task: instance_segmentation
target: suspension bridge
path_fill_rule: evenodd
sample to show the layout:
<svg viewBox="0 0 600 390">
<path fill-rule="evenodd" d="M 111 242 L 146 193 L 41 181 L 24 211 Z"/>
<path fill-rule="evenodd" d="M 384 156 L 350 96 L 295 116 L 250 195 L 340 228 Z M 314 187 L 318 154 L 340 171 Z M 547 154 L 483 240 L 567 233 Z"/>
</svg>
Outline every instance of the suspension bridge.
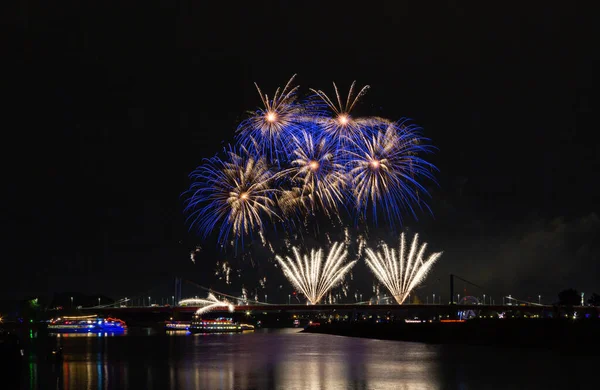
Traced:
<svg viewBox="0 0 600 390">
<path fill-rule="evenodd" d="M 501 296 L 503 303 L 497 305 L 490 295 L 483 294 L 478 298 L 471 296 L 461 296 L 454 293 L 455 278 L 481 290 L 480 286 L 456 275 L 450 275 L 450 295 L 454 298 L 452 302 L 442 303 L 442 296 L 433 294 L 431 302 L 421 303 L 405 303 L 401 305 L 388 303 L 390 296 L 373 300 L 350 303 L 326 303 L 313 305 L 297 303 L 291 303 L 288 297 L 288 304 L 261 302 L 219 292 L 187 280 L 184 280 L 207 292 L 221 298 L 227 304 L 219 305 L 212 305 L 211 312 L 256 313 L 322 314 L 327 313 L 391 313 L 398 314 L 419 313 L 430 316 L 462 316 L 462 313 L 483 313 L 499 315 L 506 313 L 517 313 L 535 316 L 551 316 L 557 312 L 556 306 L 522 300 L 515 298 L 510 295 Z M 145 297 L 124 298 L 109 304 L 80 308 L 83 311 L 92 311 L 98 314 L 108 314 L 125 317 L 129 315 L 159 315 L 171 317 L 176 317 L 181 315 L 188 316 L 205 306 L 193 304 L 201 298 L 192 298 L 182 299 L 181 294 L 182 279 L 177 278 L 175 282 L 175 290 L 170 300 L 162 298 L 162 304 L 152 303 L 151 296 Z M 578 311 L 595 312 L 600 314 L 600 308 L 582 307 L 576 307 Z"/>
</svg>

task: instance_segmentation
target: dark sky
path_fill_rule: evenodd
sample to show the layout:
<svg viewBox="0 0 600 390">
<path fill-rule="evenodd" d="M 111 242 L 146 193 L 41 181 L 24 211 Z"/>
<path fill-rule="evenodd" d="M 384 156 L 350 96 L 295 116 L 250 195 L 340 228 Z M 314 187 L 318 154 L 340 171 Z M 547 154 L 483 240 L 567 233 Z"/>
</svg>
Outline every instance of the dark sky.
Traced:
<svg viewBox="0 0 600 390">
<path fill-rule="evenodd" d="M 186 231 L 180 194 L 188 187 L 188 172 L 228 143 L 244 113 L 260 104 L 252 82 L 271 92 L 295 73 L 304 93 L 309 87 L 330 90 L 332 80 L 345 90 L 352 80 L 372 86 L 359 109 L 362 114 L 412 118 L 439 149 L 432 161 L 439 167 L 439 188 L 432 187 L 434 217 L 423 215 L 418 223 L 409 219 L 406 227 L 419 232 L 433 249 L 446 251 L 419 294 L 448 294 L 448 273 L 455 273 L 484 287 L 489 295 L 511 294 L 525 299 L 540 294 L 552 301 L 560 289 L 574 287 L 584 292 L 600 291 L 598 189 L 597 98 L 593 71 L 597 62 L 591 13 L 563 2 L 560 7 L 446 3 L 442 5 L 407 5 L 414 2 L 367 2 L 361 7 L 325 5 L 321 2 L 197 2 L 193 1 L 91 2 L 57 6 L 38 1 L 22 1 L 15 5 L 2 5 L 3 84 L 4 99 L 3 143 L 4 175 L 2 237 L 6 238 L 0 292 L 7 297 L 70 291 L 117 296 L 141 294 L 169 295 L 172 278 L 176 275 L 239 294 L 240 282 L 220 287 L 214 275 L 215 261 L 229 256 L 207 249 L 201 264 L 192 264 L 187 253 L 197 244 L 214 249 L 215 242 L 203 242 Z M 245 275 L 266 275 L 279 284 L 279 272 L 256 253 L 262 269 L 239 263 Z M 356 273 L 356 284 L 368 285 L 372 279 L 368 273 Z"/>
</svg>

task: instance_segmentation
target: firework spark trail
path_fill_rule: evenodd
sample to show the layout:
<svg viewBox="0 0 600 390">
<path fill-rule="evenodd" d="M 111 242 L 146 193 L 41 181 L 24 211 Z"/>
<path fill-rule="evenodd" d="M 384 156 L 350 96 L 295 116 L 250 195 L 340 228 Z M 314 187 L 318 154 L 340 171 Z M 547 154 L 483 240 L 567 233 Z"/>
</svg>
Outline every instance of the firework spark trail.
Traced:
<svg viewBox="0 0 600 390">
<path fill-rule="evenodd" d="M 283 89 L 277 88 L 272 99 L 261 91 L 260 87 L 255 83 L 256 90 L 260 96 L 263 107 L 252 113 L 251 117 L 241 123 L 237 130 L 238 134 L 237 138 L 248 148 L 253 149 L 262 154 L 267 154 L 270 160 L 286 159 L 290 150 L 291 136 L 301 128 L 302 119 L 306 109 L 303 105 L 296 102 L 296 94 L 299 86 L 292 86 L 296 75 L 293 75 Z M 247 142 L 253 139 L 257 142 Z"/>
<path fill-rule="evenodd" d="M 366 245 L 366 240 L 363 235 L 359 235 L 356 240 L 358 248 L 357 251 L 357 255 L 358 257 L 362 257 L 362 254 L 364 249 Z"/>
<path fill-rule="evenodd" d="M 196 259 L 198 259 L 201 253 L 202 247 L 200 246 L 196 246 L 196 248 L 192 251 L 190 253 L 190 258 L 193 264 L 194 263 L 195 265 Z"/>
<path fill-rule="evenodd" d="M 220 308 L 227 307 L 230 312 L 234 312 L 234 305 L 233 305 L 227 301 L 220 301 L 211 293 L 209 293 L 206 299 L 196 298 L 192 298 L 181 300 L 179 303 L 180 306 L 190 305 L 201 306 L 196 312 L 196 315 L 199 315 L 215 309 Z"/>
<path fill-rule="evenodd" d="M 319 116 L 315 117 L 315 121 L 321 126 L 326 134 L 337 140 L 338 144 L 343 145 L 349 140 L 361 134 L 368 128 L 377 122 L 373 118 L 355 118 L 350 114 L 353 109 L 359 100 L 367 91 L 370 87 L 366 85 L 354 96 L 354 89 L 356 82 L 354 81 L 351 85 L 345 102 L 342 101 L 337 85 L 333 83 L 335 94 L 335 101 L 329 97 L 326 93 L 321 90 L 309 89 L 314 93 L 324 102 L 331 111 L 333 115 L 326 117 Z"/>
<path fill-rule="evenodd" d="M 307 209 L 314 215 L 317 208 L 321 210 L 327 215 L 337 214 L 338 205 L 343 203 L 343 191 L 347 186 L 347 178 L 341 156 L 335 148 L 334 144 L 325 136 L 314 135 L 307 131 L 302 131 L 300 135 L 293 137 L 293 156 L 290 163 L 291 167 L 277 175 L 288 177 L 294 185 L 291 190 L 285 191 L 280 199 L 281 208 L 287 211 L 299 208 Z"/>
<path fill-rule="evenodd" d="M 390 292 L 398 304 L 402 304 L 414 288 L 424 280 L 435 262 L 440 258 L 443 252 L 433 253 L 424 259 L 424 253 L 427 247 L 427 243 L 423 243 L 419 249 L 418 234 L 415 234 L 408 254 L 406 257 L 406 245 L 404 233 L 400 235 L 400 247 L 398 253 L 393 249 L 391 249 L 384 243 L 381 244 L 382 251 L 376 252 L 369 248 L 366 249 L 367 258 L 366 263 L 377 278 Z"/>
<path fill-rule="evenodd" d="M 344 244 L 347 246 L 349 246 L 351 242 L 351 236 L 348 227 L 345 227 L 344 230 Z"/>
<path fill-rule="evenodd" d="M 428 195 L 427 191 L 415 178 L 425 178 L 436 182 L 431 171 L 436 169 L 433 165 L 419 157 L 419 152 L 428 152 L 429 148 L 422 144 L 422 139 L 415 129 L 394 124 L 388 126 L 385 132 L 381 131 L 369 137 L 363 135 L 353 142 L 353 149 L 348 151 L 349 158 L 347 163 L 352 184 L 357 211 L 364 216 L 370 207 L 377 222 L 377 207 L 383 208 L 384 214 L 390 223 L 397 221 L 402 222 L 402 211 L 407 210 L 417 219 L 413 204 L 421 209 L 427 206 L 419 196 L 420 192 Z"/>
<path fill-rule="evenodd" d="M 265 158 L 255 156 L 242 147 L 239 152 L 232 148 L 228 152 L 229 160 L 223 160 L 216 156 L 207 160 L 205 164 L 199 167 L 190 175 L 193 181 L 189 191 L 190 195 L 187 200 L 186 209 L 190 214 L 188 218 L 192 226 L 196 226 L 204 237 L 208 236 L 220 223 L 218 241 L 224 244 L 232 234 L 236 239 L 255 230 L 263 230 L 263 216 L 274 218 L 278 217 L 273 207 L 276 203 L 271 199 L 275 191 L 270 185 L 273 178 L 273 173 L 269 168 Z"/>
<path fill-rule="evenodd" d="M 306 296 L 311 304 L 316 304 L 334 287 L 343 280 L 346 273 L 356 264 L 356 260 L 346 263 L 347 251 L 344 244 L 334 243 L 329 252 L 325 260 L 323 260 L 323 249 L 316 250 L 312 249 L 309 254 L 302 255 L 297 247 L 293 247 L 294 259 L 288 256 L 285 259 L 278 255 L 276 258 L 283 270 L 284 274 L 293 285 Z"/>
<path fill-rule="evenodd" d="M 263 246 L 269 249 L 272 254 L 275 254 L 275 251 L 273 247 L 270 242 L 270 241 L 267 240 L 262 230 L 259 230 L 259 235 L 261 242 Z"/>
</svg>

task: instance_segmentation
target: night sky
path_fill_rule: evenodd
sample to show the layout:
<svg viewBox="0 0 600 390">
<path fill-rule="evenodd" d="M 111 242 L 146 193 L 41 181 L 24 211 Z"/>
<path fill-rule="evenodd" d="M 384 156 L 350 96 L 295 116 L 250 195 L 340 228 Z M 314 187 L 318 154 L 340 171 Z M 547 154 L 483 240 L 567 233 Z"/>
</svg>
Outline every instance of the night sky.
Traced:
<svg viewBox="0 0 600 390">
<path fill-rule="evenodd" d="M 433 215 L 421 214 L 418 222 L 407 218 L 406 228 L 420 233 L 432 249 L 446 252 L 418 294 L 448 294 L 448 274 L 455 273 L 484 287 L 488 295 L 511 294 L 523 299 L 541 294 L 547 302 L 555 301 L 557 292 L 567 287 L 600 294 L 598 193 L 599 151 L 597 140 L 597 91 L 592 88 L 596 61 L 592 14 L 563 2 L 560 7 L 465 5 L 450 1 L 442 6 L 368 2 L 369 8 L 324 6 L 322 2 L 194 2 L 190 1 L 96 2 L 58 6 L 32 1 L 2 6 L 3 83 L 3 215 L 1 219 L 4 252 L 0 291 L 7 298 L 72 291 L 117 297 L 147 294 L 170 296 L 173 277 L 178 276 L 239 295 L 240 281 L 225 287 L 214 274 L 216 260 L 232 257 L 217 250 L 215 241 L 203 241 L 187 232 L 180 194 L 190 185 L 187 176 L 204 158 L 212 156 L 232 140 L 237 123 L 260 104 L 253 81 L 270 94 L 294 73 L 305 94 L 309 87 L 331 91 L 333 80 L 345 91 L 353 80 L 372 87 L 358 108 L 359 114 L 413 119 L 439 150 L 431 159 L 439 167 L 438 187 L 431 186 Z M 246 275 L 268 275 L 269 294 L 281 283 L 281 302 L 292 288 L 258 250 L 253 256 L 262 269 L 234 259 Z M 366 292 L 373 279 L 368 272 L 355 272 L 355 283 Z M 197 245 L 204 247 L 201 261 L 192 265 L 188 252 Z M 468 294 L 482 294 L 467 285 Z"/>
</svg>

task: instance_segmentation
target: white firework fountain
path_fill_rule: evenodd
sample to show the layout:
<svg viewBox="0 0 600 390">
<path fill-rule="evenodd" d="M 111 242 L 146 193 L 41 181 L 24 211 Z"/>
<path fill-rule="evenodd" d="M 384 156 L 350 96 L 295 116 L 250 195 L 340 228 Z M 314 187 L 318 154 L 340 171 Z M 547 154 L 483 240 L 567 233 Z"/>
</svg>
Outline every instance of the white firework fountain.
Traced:
<svg viewBox="0 0 600 390">
<path fill-rule="evenodd" d="M 294 258 L 287 256 L 285 259 L 278 255 L 276 258 L 283 270 L 284 274 L 288 279 L 299 291 L 303 293 L 311 304 L 316 304 L 334 287 L 343 281 L 344 277 L 357 261 L 345 262 L 348 253 L 344 244 L 334 243 L 331 248 L 327 257 L 323 259 L 323 249 L 312 249 L 309 254 L 301 255 L 297 247 L 293 247 Z"/>
<path fill-rule="evenodd" d="M 376 252 L 369 248 L 366 249 L 367 258 L 366 263 L 377 278 L 390 292 L 398 304 L 402 304 L 406 299 L 414 288 L 423 282 L 433 265 L 441 256 L 443 252 L 433 253 L 424 259 L 424 254 L 427 247 L 427 243 L 423 243 L 419 249 L 418 234 L 415 235 L 407 254 L 404 232 L 400 237 L 400 247 L 397 253 L 395 249 L 391 249 L 384 243 L 381 244 L 381 251 Z"/>
</svg>

